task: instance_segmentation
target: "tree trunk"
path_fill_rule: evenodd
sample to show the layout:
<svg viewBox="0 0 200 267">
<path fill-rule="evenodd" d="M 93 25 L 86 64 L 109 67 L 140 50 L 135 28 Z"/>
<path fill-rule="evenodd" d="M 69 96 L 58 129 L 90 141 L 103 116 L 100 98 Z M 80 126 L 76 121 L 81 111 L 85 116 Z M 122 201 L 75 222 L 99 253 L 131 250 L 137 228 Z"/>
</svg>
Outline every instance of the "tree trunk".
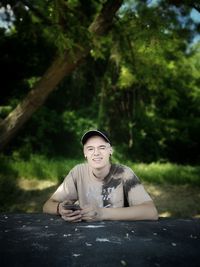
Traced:
<svg viewBox="0 0 200 267">
<path fill-rule="evenodd" d="M 77 49 L 73 56 L 71 56 L 70 51 L 66 51 L 63 57 L 59 57 L 54 60 L 52 64 L 41 79 L 36 85 L 28 94 L 26 97 L 4 120 L 0 122 L 0 150 L 2 150 L 17 133 L 22 126 L 32 115 L 45 101 L 51 92 L 56 89 L 56 87 L 62 80 L 65 76 L 70 74 L 81 62 L 88 54 L 90 50 L 90 47 L 84 47 L 80 49 Z M 108 0 L 103 6 L 101 11 L 96 17 L 90 26 L 89 31 L 95 35 L 99 36 L 105 34 L 109 29 L 112 23 L 114 15 L 120 7 L 123 1 L 121 0 Z"/>
</svg>

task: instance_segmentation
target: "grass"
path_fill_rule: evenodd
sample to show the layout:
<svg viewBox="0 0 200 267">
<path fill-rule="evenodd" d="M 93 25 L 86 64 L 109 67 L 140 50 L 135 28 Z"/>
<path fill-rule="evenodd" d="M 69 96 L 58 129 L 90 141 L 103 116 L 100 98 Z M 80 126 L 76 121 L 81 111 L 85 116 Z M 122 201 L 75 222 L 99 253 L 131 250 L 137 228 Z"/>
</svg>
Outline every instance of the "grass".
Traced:
<svg viewBox="0 0 200 267">
<path fill-rule="evenodd" d="M 27 161 L 16 158 L 0 157 L 0 211 L 3 212 L 7 211 L 12 212 L 41 212 L 43 203 L 50 196 L 72 167 L 81 162 L 80 160 L 65 159 L 61 158 L 57 159 L 49 159 L 42 156 L 34 155 Z M 200 217 L 200 166 L 187 166 L 168 163 L 155 163 L 147 164 L 141 163 L 137 164 L 129 162 L 124 164 L 129 165 L 141 179 L 146 189 L 152 197 L 158 209 L 160 216 L 169 217 Z"/>
<path fill-rule="evenodd" d="M 43 156 L 39 155 L 33 155 L 27 160 L 23 160 L 18 158 L 16 159 L 6 157 L 2 157 L 2 159 L 0 167 L 0 174 L 3 174 L 9 176 L 14 174 L 16 178 L 20 178 L 22 177 L 28 179 L 46 180 L 57 181 L 64 178 L 64 177 L 70 170 L 75 165 L 80 162 L 79 160 L 69 159 L 57 158 L 59 159 L 49 159 Z"/>
<path fill-rule="evenodd" d="M 168 183 L 169 184 L 180 185 L 189 184 L 195 186 L 200 186 L 200 166 L 180 165 L 169 163 L 157 163 L 145 164 L 141 163 L 139 164 L 130 164 L 129 166 L 135 171 L 138 176 L 142 178 L 142 180 L 152 183 L 160 184 L 164 184 Z"/>
</svg>

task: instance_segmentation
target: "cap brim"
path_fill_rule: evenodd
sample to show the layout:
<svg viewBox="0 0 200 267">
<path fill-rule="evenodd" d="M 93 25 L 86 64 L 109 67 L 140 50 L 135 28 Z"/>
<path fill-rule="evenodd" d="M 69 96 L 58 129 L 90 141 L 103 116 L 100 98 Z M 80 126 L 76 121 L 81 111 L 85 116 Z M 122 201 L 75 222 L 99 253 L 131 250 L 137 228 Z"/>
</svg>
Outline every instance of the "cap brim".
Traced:
<svg viewBox="0 0 200 267">
<path fill-rule="evenodd" d="M 102 132 L 98 130 L 92 130 L 87 132 L 82 136 L 81 141 L 83 145 L 84 145 L 90 137 L 94 136 L 98 136 L 102 137 L 105 141 L 111 144 L 111 143 L 108 137 Z"/>
</svg>

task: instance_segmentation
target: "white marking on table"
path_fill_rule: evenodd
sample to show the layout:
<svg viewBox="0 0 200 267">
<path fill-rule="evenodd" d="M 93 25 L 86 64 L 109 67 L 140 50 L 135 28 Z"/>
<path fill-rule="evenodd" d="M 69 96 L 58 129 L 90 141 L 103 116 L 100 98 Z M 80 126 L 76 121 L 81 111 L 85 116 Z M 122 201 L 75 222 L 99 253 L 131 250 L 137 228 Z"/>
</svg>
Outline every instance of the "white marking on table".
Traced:
<svg viewBox="0 0 200 267">
<path fill-rule="evenodd" d="M 86 244 L 85 242 L 86 246 L 92 246 L 92 244 L 86 242 Z"/>
<path fill-rule="evenodd" d="M 79 226 L 79 228 L 101 228 L 106 226 L 100 225 L 88 225 L 86 226 Z"/>
<path fill-rule="evenodd" d="M 72 256 L 74 257 L 78 257 L 82 255 L 80 254 L 79 254 L 73 253 Z"/>
<path fill-rule="evenodd" d="M 105 238 L 96 238 L 96 242 L 111 242 L 109 239 Z"/>
</svg>

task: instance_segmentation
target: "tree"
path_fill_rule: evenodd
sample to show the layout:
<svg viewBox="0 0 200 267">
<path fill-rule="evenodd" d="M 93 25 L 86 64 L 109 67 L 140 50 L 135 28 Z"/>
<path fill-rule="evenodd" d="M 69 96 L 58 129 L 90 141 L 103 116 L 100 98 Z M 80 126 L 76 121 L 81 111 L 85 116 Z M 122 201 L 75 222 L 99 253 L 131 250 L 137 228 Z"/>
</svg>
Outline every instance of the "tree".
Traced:
<svg viewBox="0 0 200 267">
<path fill-rule="evenodd" d="M 73 53 L 71 48 L 66 49 L 62 55 L 58 55 L 52 63 L 39 82 L 35 86 L 28 94 L 22 102 L 18 104 L 16 108 L 0 123 L 0 149 L 3 149 L 16 134 L 21 127 L 44 102 L 52 91 L 56 89 L 56 87 L 59 83 L 65 76 L 70 74 L 84 59 L 90 52 L 91 48 L 94 44 L 97 37 L 103 35 L 108 31 L 111 26 L 114 16 L 121 5 L 123 0 L 110 0 L 102 4 L 102 8 L 88 28 L 89 33 L 92 37 L 90 42 L 83 46 L 80 42 L 72 45 L 74 46 Z M 56 11 L 58 16 L 58 23 L 61 28 L 66 27 L 66 19 L 64 12 L 68 9 L 67 5 L 65 1 L 54 1 L 57 3 L 57 7 Z M 43 18 L 43 14 L 36 9 L 29 5 L 27 0 L 23 2 L 35 13 L 39 16 Z"/>
<path fill-rule="evenodd" d="M 166 6 L 165 1 L 156 6 L 150 7 L 138 0 L 138 6 L 132 9 L 128 8 L 123 12 L 126 12 L 116 24 L 113 32 L 115 35 L 111 52 L 110 61 L 110 65 L 105 76 L 103 91 L 102 95 L 104 100 L 103 108 L 101 104 L 101 117 L 104 116 L 103 121 L 107 123 L 114 140 L 119 144 L 120 149 L 125 148 L 123 152 L 128 151 L 130 156 L 136 159 L 150 161 L 162 159 L 166 159 L 184 163 L 184 158 L 186 161 L 195 163 L 199 161 L 197 136 L 199 136 L 199 113 L 197 89 L 199 86 L 199 65 L 194 62 L 194 58 L 198 58 L 198 49 L 191 51 L 191 47 L 194 47 L 192 40 L 194 36 L 194 32 L 198 30 L 198 24 L 195 26 L 190 17 L 190 8 L 186 5 L 179 8 L 174 8 L 174 6 Z M 109 123 L 105 120 L 109 118 Z"/>
<path fill-rule="evenodd" d="M 155 1 L 143 0 L 126 1 L 120 10 L 111 31 L 105 36 L 98 38 L 88 30 L 91 21 L 101 5 L 102 1 L 85 1 L 71 0 L 65 1 L 61 0 L 27 1 L 23 0 L 19 2 L 27 3 L 29 12 L 25 9 L 20 10 L 15 33 L 0 36 L 0 58 L 4 58 L 8 66 L 14 70 L 12 74 L 23 74 L 23 76 L 11 81 L 7 79 L 5 84 L 2 88 L 0 102 L 9 107 L 15 107 L 15 103 L 19 103 L 33 83 L 41 77 L 51 61 L 57 46 L 61 57 L 65 51 L 70 51 L 70 58 L 73 59 L 79 49 L 92 48 L 85 59 L 78 64 L 74 71 L 59 83 L 42 106 L 26 124 L 5 152 L 26 157 L 32 153 L 40 153 L 50 156 L 77 156 L 80 146 L 79 142 L 82 132 L 92 127 L 103 127 L 111 134 L 114 145 L 118 144 L 117 150 L 127 154 L 130 158 L 149 162 L 163 159 L 184 162 L 193 163 L 198 161 L 199 111 L 199 45 L 195 46 L 193 42 L 199 31 L 199 23 L 190 16 L 192 8 L 198 8 L 198 1 Z M 13 67 L 13 58 L 21 60 L 23 68 Z M 17 43 L 19 48 L 16 53 L 8 54 Z M 7 111 L 2 112 L 4 106 L 0 111 L 0 115 L 3 120 Z M 15 84 L 15 90 L 9 90 L 11 83 Z M 30 64 L 26 59 L 33 55 Z M 35 23 L 31 20 L 30 11 L 34 19 Z M 23 24 L 19 19 L 23 17 Z"/>
</svg>

